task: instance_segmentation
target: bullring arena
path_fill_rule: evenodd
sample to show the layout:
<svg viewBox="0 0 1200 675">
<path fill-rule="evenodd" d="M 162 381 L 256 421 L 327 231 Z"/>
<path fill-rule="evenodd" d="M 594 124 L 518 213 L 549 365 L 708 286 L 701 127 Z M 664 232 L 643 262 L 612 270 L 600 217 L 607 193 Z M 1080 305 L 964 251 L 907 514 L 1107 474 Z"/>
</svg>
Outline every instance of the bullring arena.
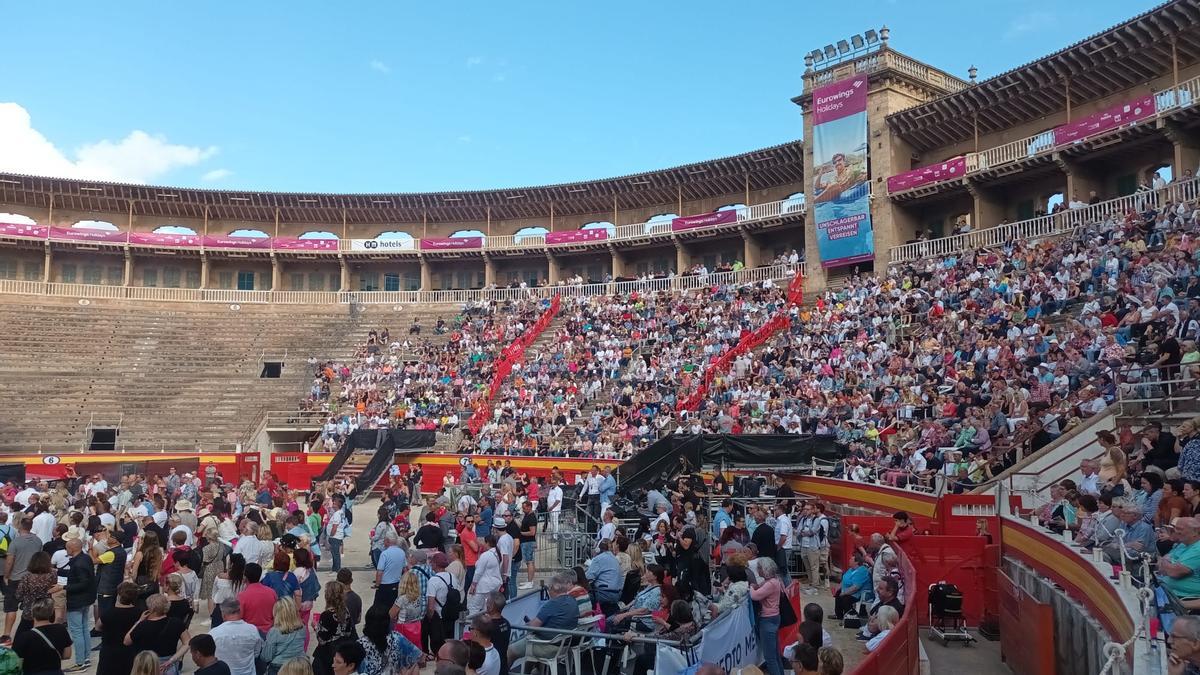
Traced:
<svg viewBox="0 0 1200 675">
<path fill-rule="evenodd" d="M 0 651 L 42 672 L 171 669 L 258 673 L 534 672 L 778 673 L 1171 673 L 1200 670 L 1200 331 L 1200 0 L 1174 0 L 994 77 L 957 76 L 904 54 L 884 27 L 805 54 L 802 88 L 792 100 L 805 139 L 657 171 L 536 187 L 425 193 L 323 194 L 200 189 L 0 173 L 0 460 L 5 471 L 6 621 Z M 58 569 L 30 561 L 43 545 Z"/>
</svg>

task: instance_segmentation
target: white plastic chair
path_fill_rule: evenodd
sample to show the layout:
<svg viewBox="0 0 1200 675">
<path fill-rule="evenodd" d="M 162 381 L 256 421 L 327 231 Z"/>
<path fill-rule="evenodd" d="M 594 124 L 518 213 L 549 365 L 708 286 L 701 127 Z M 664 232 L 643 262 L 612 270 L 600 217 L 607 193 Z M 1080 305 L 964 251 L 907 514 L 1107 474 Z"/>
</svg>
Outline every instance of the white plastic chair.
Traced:
<svg viewBox="0 0 1200 675">
<path fill-rule="evenodd" d="M 559 636 L 550 640 L 536 639 L 531 635 L 525 638 L 525 654 L 521 663 L 520 673 L 529 673 L 526 667 L 531 664 L 540 664 L 548 666 L 550 675 L 559 675 L 558 667 L 560 660 L 564 666 L 564 671 L 569 670 L 568 662 L 566 658 L 570 643 L 566 636 Z M 555 647 L 556 651 L 552 656 L 535 656 L 534 651 L 536 646 L 548 646 Z"/>
</svg>

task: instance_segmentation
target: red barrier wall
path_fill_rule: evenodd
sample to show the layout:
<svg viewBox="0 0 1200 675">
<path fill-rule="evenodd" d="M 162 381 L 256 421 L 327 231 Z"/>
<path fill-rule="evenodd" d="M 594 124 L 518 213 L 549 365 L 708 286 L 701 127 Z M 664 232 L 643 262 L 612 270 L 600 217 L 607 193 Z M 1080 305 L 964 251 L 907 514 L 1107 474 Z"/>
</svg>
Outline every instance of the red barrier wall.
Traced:
<svg viewBox="0 0 1200 675">
<path fill-rule="evenodd" d="M 906 610 L 899 623 L 868 657 L 853 670 L 855 675 L 917 675 L 920 671 L 919 655 L 920 651 L 919 626 L 915 614 L 907 609 L 917 602 L 915 587 L 919 585 L 913 565 L 903 551 L 897 553 L 900 559 L 900 566 L 906 587 L 906 596 L 903 600 Z"/>
</svg>

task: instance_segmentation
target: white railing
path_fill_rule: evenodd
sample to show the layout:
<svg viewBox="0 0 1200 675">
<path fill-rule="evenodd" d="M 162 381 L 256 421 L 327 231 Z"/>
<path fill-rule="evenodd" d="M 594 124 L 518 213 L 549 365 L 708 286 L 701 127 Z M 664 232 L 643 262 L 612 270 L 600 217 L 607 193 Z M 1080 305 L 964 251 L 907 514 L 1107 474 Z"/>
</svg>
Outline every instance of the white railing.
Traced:
<svg viewBox="0 0 1200 675">
<path fill-rule="evenodd" d="M 457 305 L 484 300 L 516 300 L 534 297 L 548 299 L 556 295 L 571 298 L 634 292 L 683 291 L 717 285 L 742 285 L 762 282 L 768 280 L 783 282 L 792 279 L 797 271 L 804 271 L 804 262 L 797 265 L 774 265 L 703 275 L 688 275 L 654 279 L 579 285 L 555 285 L 542 287 L 415 291 L 253 291 L 226 289 L 200 289 L 69 284 L 0 279 L 0 294 L 39 295 L 84 298 L 185 302 L 206 302 L 236 304 L 304 304 L 313 305 L 336 304 L 442 304 Z"/>
<path fill-rule="evenodd" d="M 545 235 L 504 235 L 483 237 L 482 248 L 448 249 L 447 252 L 462 250 L 509 250 L 513 249 L 549 251 L 555 247 L 573 245 L 577 242 L 566 242 L 547 244 Z M 591 243 L 603 244 L 608 242 L 655 238 L 670 239 L 672 232 L 670 219 L 651 223 L 647 222 L 616 226 L 606 239 L 591 240 Z M 793 200 L 781 200 L 738 208 L 738 224 L 778 218 L 784 215 L 804 216 L 805 206 Z M 261 249 L 237 249 L 193 247 L 175 247 L 168 245 L 154 245 L 156 249 L 176 249 L 202 252 L 206 250 L 232 251 L 243 250 L 248 252 L 269 253 L 273 251 L 288 253 L 301 253 L 306 256 L 315 255 L 335 255 L 353 251 L 350 239 L 340 239 L 335 250 L 305 250 L 265 248 Z M 126 248 L 132 245 L 124 241 L 96 241 L 54 237 L 36 237 L 13 234 L 5 234 L 0 237 L 14 239 L 51 241 L 117 248 Z M 367 252 L 376 255 L 399 253 L 410 255 L 420 250 L 420 239 L 414 239 L 412 249 Z M 689 232 L 727 228 L 732 225 L 727 223 L 703 228 L 691 228 Z"/>
<path fill-rule="evenodd" d="M 980 151 L 966 154 L 966 171 L 967 175 L 996 168 L 1052 152 L 1059 147 L 1055 144 L 1053 128 L 1034 135 Z M 1165 114 L 1193 105 L 1200 100 L 1200 75 L 1181 83 L 1176 87 L 1171 87 L 1154 93 L 1155 107 L 1155 114 L 1138 120 L 1131 124 L 1142 125 L 1154 122 Z M 1125 125 L 1116 129 L 1106 129 L 1086 138 L 1096 138 L 1115 133 L 1129 125 Z"/>
<path fill-rule="evenodd" d="M 1159 203 L 1167 201 L 1195 200 L 1200 193 L 1200 178 L 1189 181 L 1171 184 L 1157 191 L 1132 194 L 1080 208 L 957 235 L 925 241 L 913 242 L 891 248 L 888 257 L 893 264 L 963 252 L 969 250 L 998 246 L 1008 241 L 1026 241 L 1065 234 L 1079 226 L 1098 221 L 1112 214 L 1122 217 L 1131 209 L 1141 210 L 1147 203 Z"/>
</svg>

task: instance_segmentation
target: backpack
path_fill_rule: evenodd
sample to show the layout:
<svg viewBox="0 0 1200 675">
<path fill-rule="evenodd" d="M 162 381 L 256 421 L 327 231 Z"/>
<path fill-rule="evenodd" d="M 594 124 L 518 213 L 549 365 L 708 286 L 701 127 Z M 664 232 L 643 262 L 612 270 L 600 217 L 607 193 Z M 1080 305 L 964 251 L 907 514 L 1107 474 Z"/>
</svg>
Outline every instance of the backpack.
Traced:
<svg viewBox="0 0 1200 675">
<path fill-rule="evenodd" d="M 0 535 L 0 559 L 3 559 L 7 557 L 9 546 L 12 540 L 12 531 L 11 526 L 6 525 L 2 535 Z M 2 662 L 0 662 L 0 666 L 2 666 Z M 3 675 L 1 671 L 0 675 Z"/>
<path fill-rule="evenodd" d="M 12 649 L 4 647 L 0 647 L 0 675 L 23 675 L 22 660 Z"/>
<path fill-rule="evenodd" d="M 447 594 L 445 603 L 441 607 L 441 616 L 445 619 L 453 619 L 458 617 L 462 610 L 462 601 L 460 591 L 453 586 L 453 576 L 448 574 L 449 582 L 439 574 L 432 577 L 437 579 L 447 586 Z"/>
<path fill-rule="evenodd" d="M 312 602 L 316 600 L 320 593 L 320 584 L 315 570 L 310 570 L 303 581 L 301 582 L 302 602 Z"/>
</svg>

